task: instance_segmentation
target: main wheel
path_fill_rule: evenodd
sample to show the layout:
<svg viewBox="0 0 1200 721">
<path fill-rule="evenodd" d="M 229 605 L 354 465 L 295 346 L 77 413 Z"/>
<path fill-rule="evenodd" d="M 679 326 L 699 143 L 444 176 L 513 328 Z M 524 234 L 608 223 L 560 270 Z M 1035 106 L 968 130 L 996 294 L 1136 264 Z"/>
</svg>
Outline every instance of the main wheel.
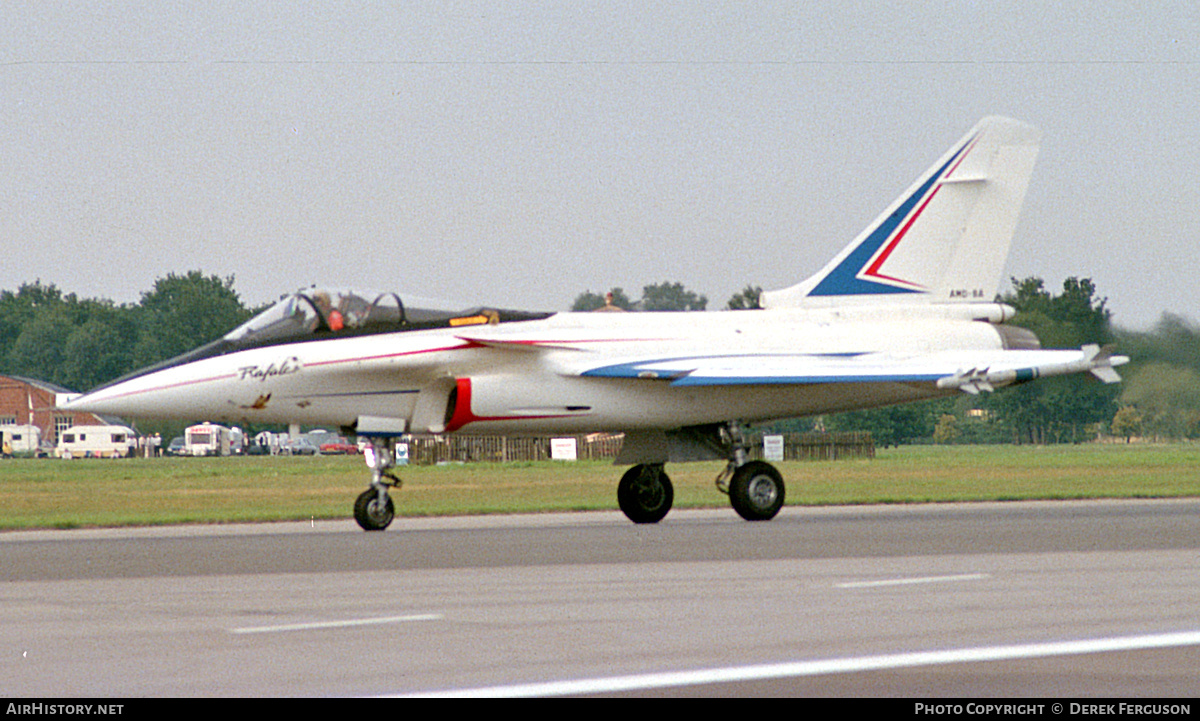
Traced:
<svg viewBox="0 0 1200 721">
<path fill-rule="evenodd" d="M 673 486 L 661 465 L 640 464 L 633 467 L 622 476 L 617 493 L 619 506 L 628 518 L 635 523 L 657 523 L 669 512 L 673 502 Z"/>
<path fill-rule="evenodd" d="M 378 491 L 373 487 L 368 489 L 358 496 L 354 505 L 354 513 L 355 519 L 362 528 L 367 531 L 378 531 L 386 529 L 394 517 L 394 503 L 389 495 L 386 499 L 386 503 L 381 505 L 379 501 Z"/>
<path fill-rule="evenodd" d="M 785 495 L 785 487 L 780 473 L 770 464 L 762 461 L 754 461 L 745 464 L 735 471 L 729 486 L 730 501 L 735 511 L 744 519 L 754 521 L 772 519 L 783 506 Z"/>
</svg>

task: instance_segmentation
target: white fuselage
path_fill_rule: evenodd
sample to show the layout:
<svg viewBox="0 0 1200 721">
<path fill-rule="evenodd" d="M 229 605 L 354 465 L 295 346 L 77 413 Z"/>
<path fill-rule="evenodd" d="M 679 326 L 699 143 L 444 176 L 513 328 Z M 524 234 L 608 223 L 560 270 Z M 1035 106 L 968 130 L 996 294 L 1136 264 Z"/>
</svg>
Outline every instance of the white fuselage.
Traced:
<svg viewBox="0 0 1200 721">
<path fill-rule="evenodd" d="M 415 433 L 465 432 L 531 434 L 674 428 L 732 420 L 755 421 L 876 406 L 931 397 L 940 393 L 932 384 L 892 383 L 748 384 L 674 388 L 670 381 L 580 376 L 581 369 L 633 359 L 749 354 L 855 354 L 884 352 L 899 357 L 949 350 L 995 350 L 1003 343 L 993 324 L 972 319 L 983 314 L 994 322 L 1004 319 L 1006 308 L 996 305 L 966 307 L 915 305 L 910 308 L 783 309 L 763 311 L 691 313 L 565 313 L 538 320 L 327 339 L 249 349 L 170 367 L 97 390 L 80 399 L 91 410 L 130 417 L 200 419 L 231 422 L 334 424 L 352 428 L 363 418 L 388 419 Z"/>
</svg>

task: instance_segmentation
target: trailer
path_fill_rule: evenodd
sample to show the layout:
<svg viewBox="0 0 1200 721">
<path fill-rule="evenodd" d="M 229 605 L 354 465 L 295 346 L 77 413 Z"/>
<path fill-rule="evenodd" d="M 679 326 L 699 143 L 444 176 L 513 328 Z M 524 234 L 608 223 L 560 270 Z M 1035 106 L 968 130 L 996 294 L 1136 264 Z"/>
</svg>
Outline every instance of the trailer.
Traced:
<svg viewBox="0 0 1200 721">
<path fill-rule="evenodd" d="M 114 458 L 131 456 L 136 446 L 136 432 L 127 426 L 113 425 L 72 426 L 61 433 L 56 449 L 56 455 L 61 458 L 69 459 L 76 458 Z"/>
<path fill-rule="evenodd" d="M 231 451 L 231 433 L 229 428 L 214 423 L 203 423 L 191 426 L 185 429 L 184 455 L 201 456 L 229 456 Z"/>
<path fill-rule="evenodd" d="M 0 426 L 0 445 L 8 454 L 38 453 L 40 449 L 40 428 L 31 424 L 26 425 L 8 425 Z"/>
</svg>

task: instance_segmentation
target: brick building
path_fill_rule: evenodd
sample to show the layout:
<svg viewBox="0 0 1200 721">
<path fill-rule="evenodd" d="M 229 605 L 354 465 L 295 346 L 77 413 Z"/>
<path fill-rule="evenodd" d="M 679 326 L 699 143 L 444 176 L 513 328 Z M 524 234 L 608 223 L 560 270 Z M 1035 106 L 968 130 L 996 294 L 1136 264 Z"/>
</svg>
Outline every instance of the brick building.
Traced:
<svg viewBox="0 0 1200 721">
<path fill-rule="evenodd" d="M 57 395 L 73 392 L 54 384 L 24 377 L 0 375 L 0 425 L 34 425 L 40 429 L 42 441 L 55 444 L 62 430 L 75 425 L 93 425 L 124 424 L 120 420 L 89 413 L 65 411 L 57 409 Z"/>
</svg>

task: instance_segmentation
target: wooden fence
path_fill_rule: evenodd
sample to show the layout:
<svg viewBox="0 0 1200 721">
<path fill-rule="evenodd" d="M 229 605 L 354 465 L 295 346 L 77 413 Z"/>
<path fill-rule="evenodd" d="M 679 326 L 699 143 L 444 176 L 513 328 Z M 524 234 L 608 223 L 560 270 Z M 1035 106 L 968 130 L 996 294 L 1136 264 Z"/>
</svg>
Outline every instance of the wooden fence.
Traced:
<svg viewBox="0 0 1200 721">
<path fill-rule="evenodd" d="M 783 436 L 783 460 L 835 460 L 857 458 L 872 458 L 876 455 L 872 434 L 868 432 L 832 432 L 830 433 L 794 433 L 776 434 Z M 750 456 L 755 459 L 762 459 L 764 448 L 761 434 L 754 434 Z"/>
<path fill-rule="evenodd" d="M 409 464 L 420 465 L 455 462 L 502 462 L 551 460 L 552 437 L 448 436 L 412 437 L 408 442 Z M 849 458 L 873 458 L 875 451 L 872 435 L 866 432 L 846 433 L 783 433 L 784 460 L 833 460 Z M 623 434 L 593 434 L 558 438 L 575 438 L 576 456 L 579 460 L 602 459 L 616 459 L 623 441 Z M 760 459 L 764 456 L 761 434 L 752 435 L 751 458 Z"/>
<path fill-rule="evenodd" d="M 457 435 L 427 437 L 413 437 L 408 442 L 409 463 L 416 465 L 429 465 L 448 462 L 498 462 L 551 460 L 552 437 L 461 436 Z M 596 434 L 579 436 L 558 436 L 554 438 L 574 438 L 576 442 L 576 456 L 579 460 L 615 458 L 623 441 L 623 435 Z"/>
</svg>

